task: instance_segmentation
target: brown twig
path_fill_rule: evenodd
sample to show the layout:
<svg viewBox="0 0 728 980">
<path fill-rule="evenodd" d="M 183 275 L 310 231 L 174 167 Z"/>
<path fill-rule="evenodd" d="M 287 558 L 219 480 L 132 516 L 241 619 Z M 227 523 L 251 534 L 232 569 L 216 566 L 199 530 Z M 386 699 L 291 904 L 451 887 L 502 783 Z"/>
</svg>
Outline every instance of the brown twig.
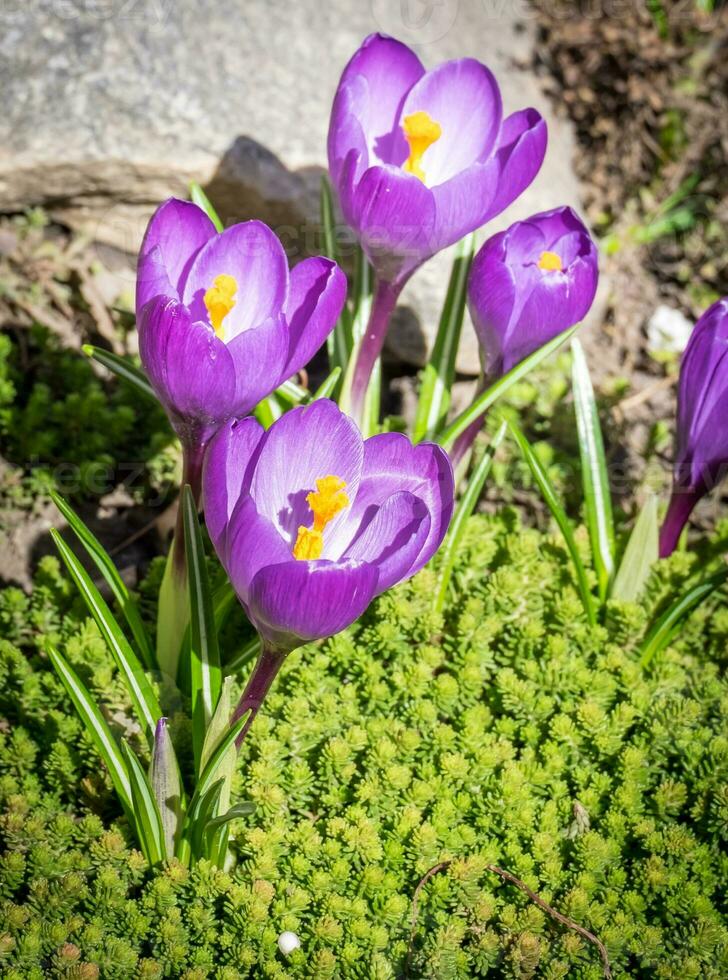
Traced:
<svg viewBox="0 0 728 980">
<path fill-rule="evenodd" d="M 515 886 L 540 908 L 557 921 L 578 934 L 597 947 L 602 961 L 604 977 L 608 980 L 612 980 L 612 973 L 607 950 L 602 941 L 595 935 L 571 919 L 559 912 L 547 903 L 521 880 L 511 873 L 493 864 L 487 864 L 485 868 Z M 409 978 L 412 953 L 417 924 L 419 899 L 421 891 L 428 881 L 436 874 L 447 869 L 453 861 L 448 860 L 439 863 L 428 870 L 416 886 L 413 897 L 412 920 L 405 970 L 405 976 Z"/>
</svg>

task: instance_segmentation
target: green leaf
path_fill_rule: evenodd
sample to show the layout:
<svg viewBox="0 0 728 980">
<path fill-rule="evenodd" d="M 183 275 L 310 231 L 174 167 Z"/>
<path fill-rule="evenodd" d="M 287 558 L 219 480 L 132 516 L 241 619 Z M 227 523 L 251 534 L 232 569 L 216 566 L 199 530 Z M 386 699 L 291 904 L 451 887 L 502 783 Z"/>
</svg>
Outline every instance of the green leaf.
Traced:
<svg viewBox="0 0 728 980">
<path fill-rule="evenodd" d="M 307 400 L 309 396 L 309 392 L 296 383 L 289 379 L 277 388 L 274 394 L 278 399 L 291 406 L 295 406 Z"/>
<path fill-rule="evenodd" d="M 167 858 L 161 819 L 150 782 L 139 761 L 126 742 L 122 742 L 121 747 L 128 771 L 132 797 L 133 809 L 137 832 L 143 852 L 151 868 Z"/>
<path fill-rule="evenodd" d="M 351 388 L 360 344 L 365 333 L 371 312 L 374 277 L 373 272 L 363 251 L 358 247 L 356 255 L 356 263 L 353 290 L 353 308 L 352 329 L 353 345 L 346 365 L 339 395 L 339 407 L 345 412 L 350 411 Z M 369 425 L 372 419 L 378 421 L 381 387 L 381 366 L 378 358 L 372 372 L 372 377 L 367 391 L 364 415 Z"/>
<path fill-rule="evenodd" d="M 514 422 L 510 424 L 511 431 L 552 514 L 562 533 L 576 572 L 577 583 L 587 617 L 591 625 L 596 625 L 596 616 L 594 606 L 594 598 L 589 587 L 587 576 L 579 553 L 571 523 L 558 500 L 555 490 L 546 472 L 525 436 Z"/>
<path fill-rule="evenodd" d="M 254 415 L 263 428 L 268 429 L 283 413 L 282 409 L 274 397 L 271 395 L 259 402 L 254 411 Z"/>
<path fill-rule="evenodd" d="M 479 499 L 486 479 L 490 471 L 495 454 L 504 436 L 506 429 L 506 423 L 502 423 L 479 463 L 471 475 L 454 515 L 453 519 L 441 550 L 440 581 L 434 604 L 435 612 L 441 612 L 444 606 L 454 565 L 467 521 L 472 514 Z"/>
<path fill-rule="evenodd" d="M 575 333 L 579 325 L 575 325 L 557 336 L 517 365 L 475 399 L 472 404 L 457 417 L 437 439 L 438 443 L 447 449 L 451 448 L 458 436 L 468 428 L 470 424 L 480 418 L 497 399 L 501 397 L 514 385 L 544 360 Z"/>
<path fill-rule="evenodd" d="M 422 374 L 413 438 L 417 442 L 435 435 L 445 420 L 450 403 L 450 394 L 455 375 L 455 365 L 466 305 L 468 276 L 475 248 L 475 236 L 471 233 L 459 243 L 453 263 L 447 292 L 431 357 Z"/>
<path fill-rule="evenodd" d="M 645 585 L 653 565 L 658 559 L 659 553 L 658 506 L 657 494 L 650 494 L 635 523 L 623 555 L 611 589 L 611 597 L 624 601 L 636 601 Z"/>
<path fill-rule="evenodd" d="M 190 200 L 204 211 L 213 223 L 218 233 L 224 231 L 224 226 L 215 209 L 202 189 L 198 182 L 192 181 L 189 186 Z"/>
<path fill-rule="evenodd" d="M 183 509 L 183 518 L 190 601 L 190 675 L 193 730 L 192 734 L 195 759 L 199 764 L 206 731 L 218 703 L 221 683 L 221 671 L 212 598 L 208 579 L 203 542 L 197 515 L 197 507 L 190 487 L 186 484 L 182 491 L 181 505 Z"/>
<path fill-rule="evenodd" d="M 232 710 L 232 695 L 233 679 L 229 676 L 224 679 L 216 710 L 206 734 L 201 757 L 201 768 L 205 767 L 217 743 L 229 727 Z M 225 812 L 230 806 L 232 784 L 237 762 L 237 753 L 234 745 L 231 745 L 221 762 L 219 770 L 221 786 L 219 797 L 219 811 Z M 206 852 L 210 860 L 220 866 L 224 865 L 228 841 L 228 829 L 221 827 L 207 836 Z"/>
<path fill-rule="evenodd" d="M 694 609 L 728 580 L 728 569 L 723 569 L 689 588 L 683 595 L 674 600 L 650 628 L 640 648 L 642 666 L 647 668 L 654 656 L 668 645 L 676 634 L 680 624 Z"/>
<path fill-rule="evenodd" d="M 62 558 L 111 652 L 132 701 L 139 722 L 151 748 L 156 724 L 162 714 L 155 694 L 144 673 L 142 666 L 109 608 L 80 562 L 55 528 L 51 530 L 51 534 Z"/>
<path fill-rule="evenodd" d="M 248 801 L 237 804 L 221 815 L 209 821 L 206 828 L 207 833 L 210 834 L 217 829 L 222 827 L 234 820 L 243 818 L 255 812 L 256 807 L 254 803 Z"/>
<path fill-rule="evenodd" d="M 50 496 L 65 519 L 106 581 L 128 624 L 146 669 L 153 669 L 155 665 L 153 650 L 141 618 L 137 604 L 117 570 L 111 558 L 99 541 L 63 497 L 51 489 Z"/>
<path fill-rule="evenodd" d="M 332 370 L 328 376 L 311 396 L 310 401 L 314 401 L 325 398 L 330 398 L 335 390 L 342 373 L 342 368 L 339 365 Z"/>
<path fill-rule="evenodd" d="M 225 763 L 226 754 L 241 732 L 246 723 L 249 711 L 230 726 L 211 751 L 208 760 L 201 773 L 189 808 L 192 810 L 200 798 L 220 776 L 221 770 Z"/>
<path fill-rule="evenodd" d="M 128 359 L 92 345 L 86 344 L 82 346 L 82 351 L 87 355 L 134 387 L 148 398 L 156 401 L 156 395 L 145 374 Z"/>
<path fill-rule="evenodd" d="M 370 437 L 378 431 L 381 402 L 381 358 L 377 358 L 373 368 L 365 398 L 361 424 L 361 433 L 365 439 Z"/>
<path fill-rule="evenodd" d="M 602 435 L 595 398 L 586 360 L 580 342 L 575 337 L 572 341 L 572 382 L 581 460 L 581 469 L 586 518 L 591 544 L 593 565 L 597 575 L 599 595 L 602 602 L 606 598 L 614 571 L 614 556 L 615 548 L 611 496 Z"/>
<path fill-rule="evenodd" d="M 51 645 L 47 643 L 46 652 L 51 662 L 70 698 L 83 724 L 108 771 L 113 785 L 123 807 L 130 816 L 133 812 L 131 785 L 126 767 L 119 747 L 109 727 L 84 684 L 59 652 Z"/>
<path fill-rule="evenodd" d="M 188 831 L 192 853 L 196 858 L 207 857 L 205 849 L 206 838 L 205 833 L 208 823 L 220 813 L 220 798 L 222 791 L 223 780 L 219 779 L 208 788 L 196 801 L 194 810 L 191 815 Z"/>
<path fill-rule="evenodd" d="M 354 338 L 352 328 L 352 314 L 346 303 L 338 320 L 327 340 L 327 348 L 331 370 L 337 367 L 345 371 L 354 347 Z M 336 239 L 336 226 L 333 196 L 328 178 L 324 175 L 321 182 L 320 209 L 324 243 L 324 253 L 329 259 L 341 264 L 338 246 Z"/>
<path fill-rule="evenodd" d="M 150 780 L 154 796 L 159 810 L 166 855 L 171 857 L 174 853 L 181 829 L 183 810 L 183 792 L 181 784 L 179 766 L 169 732 L 166 718 L 161 718 L 157 725 L 150 769 Z"/>
</svg>

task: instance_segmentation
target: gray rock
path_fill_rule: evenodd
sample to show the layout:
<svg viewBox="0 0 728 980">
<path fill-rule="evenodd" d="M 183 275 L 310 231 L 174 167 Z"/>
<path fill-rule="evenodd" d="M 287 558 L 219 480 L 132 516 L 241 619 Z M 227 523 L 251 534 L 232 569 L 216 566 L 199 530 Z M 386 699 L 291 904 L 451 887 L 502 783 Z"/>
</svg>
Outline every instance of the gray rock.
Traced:
<svg viewBox="0 0 728 980">
<path fill-rule="evenodd" d="M 185 195 L 190 178 L 205 185 L 226 222 L 259 216 L 278 230 L 293 258 L 317 249 L 318 184 L 324 165 L 329 107 L 341 69 L 366 34 L 380 29 L 414 45 L 427 66 L 456 56 L 474 56 L 489 64 L 499 76 L 507 111 L 531 104 L 548 116 L 551 143 L 541 175 L 519 202 L 489 230 L 504 226 L 515 218 L 562 203 L 578 204 L 578 187 L 570 165 L 573 138 L 567 125 L 554 118 L 533 76 L 516 65 L 527 60 L 532 39 L 527 5 L 490 0 L 372 0 L 368 3 L 242 0 L 5 0 L 0 9 L 0 81 L 5 98 L 0 134 L 0 210 L 11 211 L 42 204 L 55 217 L 89 233 L 97 241 L 134 254 L 152 207 L 170 194 Z M 447 280 L 450 258 L 445 252 L 426 265 L 405 291 L 402 302 L 411 312 L 390 335 L 393 354 L 415 365 L 424 363 Z M 458 366 L 467 373 L 478 371 L 473 331 L 466 328 Z"/>
</svg>

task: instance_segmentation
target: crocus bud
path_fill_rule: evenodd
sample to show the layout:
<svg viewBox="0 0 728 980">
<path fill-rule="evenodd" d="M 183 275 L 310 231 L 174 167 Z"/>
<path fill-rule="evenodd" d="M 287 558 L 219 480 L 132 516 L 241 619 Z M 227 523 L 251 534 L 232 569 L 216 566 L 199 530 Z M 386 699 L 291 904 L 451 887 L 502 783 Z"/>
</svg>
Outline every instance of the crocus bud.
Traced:
<svg viewBox="0 0 728 980">
<path fill-rule="evenodd" d="M 424 260 L 500 213 L 532 182 L 544 159 L 547 138 L 545 122 L 535 109 L 523 109 L 504 119 L 500 89 L 489 68 L 469 57 L 447 62 L 427 72 L 413 50 L 393 38 L 374 33 L 365 40 L 344 69 L 333 104 L 328 141 L 329 168 L 346 221 L 354 228 L 379 277 L 393 283 L 406 277 Z"/>
<path fill-rule="evenodd" d="M 518 222 L 486 241 L 474 259 L 469 281 L 468 298 L 469 309 L 480 343 L 484 375 L 491 380 L 500 377 L 554 337 L 583 319 L 593 302 L 598 280 L 598 259 L 596 247 L 583 223 L 570 207 L 561 207 Z"/>
<path fill-rule="evenodd" d="M 682 531 L 694 507 L 700 499 L 722 480 L 728 467 L 728 428 L 725 421 L 728 416 L 728 296 L 714 303 L 701 317 L 693 331 L 682 358 L 679 379 L 676 448 L 671 499 L 660 537 L 660 557 L 667 557 L 673 552 Z"/>
</svg>

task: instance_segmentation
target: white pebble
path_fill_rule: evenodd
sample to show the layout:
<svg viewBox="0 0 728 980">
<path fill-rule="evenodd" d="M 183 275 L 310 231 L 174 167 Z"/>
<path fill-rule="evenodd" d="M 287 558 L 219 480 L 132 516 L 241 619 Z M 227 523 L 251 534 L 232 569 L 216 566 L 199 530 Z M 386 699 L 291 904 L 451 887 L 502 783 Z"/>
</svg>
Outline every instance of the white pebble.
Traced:
<svg viewBox="0 0 728 980">
<path fill-rule="evenodd" d="M 654 311 L 647 324 L 648 346 L 651 351 L 656 352 L 682 353 L 686 346 L 692 332 L 693 325 L 681 311 L 661 304 Z"/>
<path fill-rule="evenodd" d="M 288 956 L 295 950 L 300 948 L 301 944 L 298 936 L 293 932 L 289 931 L 285 931 L 278 937 L 278 945 L 279 949 L 283 955 Z"/>
</svg>

